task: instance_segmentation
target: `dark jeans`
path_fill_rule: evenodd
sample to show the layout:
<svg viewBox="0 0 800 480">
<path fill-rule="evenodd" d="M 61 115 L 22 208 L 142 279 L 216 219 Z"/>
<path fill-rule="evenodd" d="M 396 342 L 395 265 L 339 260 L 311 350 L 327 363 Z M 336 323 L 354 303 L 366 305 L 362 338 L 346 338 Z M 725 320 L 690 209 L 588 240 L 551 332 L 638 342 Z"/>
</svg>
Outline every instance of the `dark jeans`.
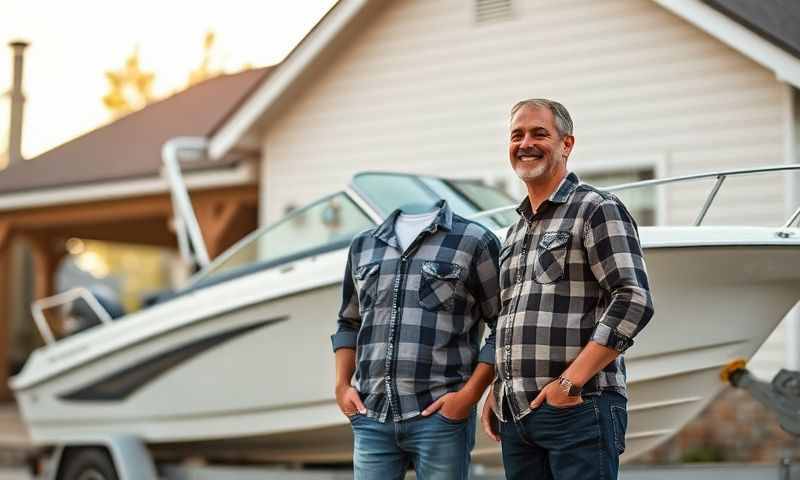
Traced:
<svg viewBox="0 0 800 480">
<path fill-rule="evenodd" d="M 465 420 L 453 420 L 446 418 L 437 412 L 428 417 L 419 416 L 411 419 L 399 422 L 388 421 L 384 423 L 359 415 L 350 418 L 354 435 L 354 480 L 397 480 L 404 479 L 407 467 L 413 464 L 418 480 L 467 480 L 469 475 L 470 453 L 474 445 L 476 424 L 476 415 L 474 410 Z"/>
<path fill-rule="evenodd" d="M 618 475 L 619 455 L 625 450 L 624 439 L 627 423 L 626 399 L 616 392 L 606 391 L 598 396 L 585 397 L 583 405 L 561 409 L 544 404 L 517 422 L 508 414 L 506 423 L 499 422 L 505 472 L 507 480 L 531 479 L 544 480 L 548 479 L 561 480 L 616 480 Z"/>
</svg>

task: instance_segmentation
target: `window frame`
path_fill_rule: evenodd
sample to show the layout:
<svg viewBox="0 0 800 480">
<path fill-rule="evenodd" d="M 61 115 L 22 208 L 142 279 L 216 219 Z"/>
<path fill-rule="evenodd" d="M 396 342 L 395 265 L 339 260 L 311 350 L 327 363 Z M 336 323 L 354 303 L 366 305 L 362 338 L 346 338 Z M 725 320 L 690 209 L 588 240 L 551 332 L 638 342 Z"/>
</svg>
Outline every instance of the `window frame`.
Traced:
<svg viewBox="0 0 800 480">
<path fill-rule="evenodd" d="M 582 181 L 584 176 L 597 175 L 634 170 L 643 170 L 650 169 L 653 173 L 653 178 L 663 178 L 667 176 L 667 159 L 663 157 L 656 158 L 604 160 L 589 162 L 568 161 L 567 169 L 575 172 Z M 650 187 L 654 189 L 654 226 L 663 226 L 667 224 L 668 210 L 666 189 L 662 186 Z"/>
</svg>

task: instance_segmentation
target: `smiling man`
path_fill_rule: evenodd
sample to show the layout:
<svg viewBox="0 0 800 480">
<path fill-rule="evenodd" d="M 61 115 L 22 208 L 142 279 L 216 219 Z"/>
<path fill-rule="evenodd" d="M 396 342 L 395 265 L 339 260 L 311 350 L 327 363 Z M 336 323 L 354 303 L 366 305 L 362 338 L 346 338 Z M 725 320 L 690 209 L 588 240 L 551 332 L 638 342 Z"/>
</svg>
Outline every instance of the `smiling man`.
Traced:
<svg viewBox="0 0 800 480">
<path fill-rule="evenodd" d="M 624 451 L 624 438 L 627 422 L 624 352 L 654 313 L 636 223 L 619 198 L 579 182 L 576 175 L 567 171 L 567 160 L 575 143 L 572 119 L 563 104 L 542 98 L 520 101 L 511 110 L 509 156 L 512 168 L 526 186 L 528 194 L 518 209 L 521 219 L 509 229 L 500 256 L 501 309 L 496 334 L 496 379 L 483 411 L 482 423 L 487 435 L 502 442 L 503 460 L 507 479 L 616 479 L 619 455 Z"/>
</svg>

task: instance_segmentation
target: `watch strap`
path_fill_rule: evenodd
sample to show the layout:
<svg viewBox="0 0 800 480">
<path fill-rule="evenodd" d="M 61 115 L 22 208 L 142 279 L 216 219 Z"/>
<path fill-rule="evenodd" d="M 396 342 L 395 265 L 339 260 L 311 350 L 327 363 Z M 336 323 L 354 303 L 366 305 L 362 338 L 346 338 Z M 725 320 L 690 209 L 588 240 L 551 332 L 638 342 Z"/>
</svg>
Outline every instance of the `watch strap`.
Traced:
<svg viewBox="0 0 800 480">
<path fill-rule="evenodd" d="M 559 376 L 558 379 L 561 386 L 567 394 L 569 396 L 580 396 L 582 392 L 582 387 L 573 384 L 572 381 L 562 376 Z"/>
</svg>

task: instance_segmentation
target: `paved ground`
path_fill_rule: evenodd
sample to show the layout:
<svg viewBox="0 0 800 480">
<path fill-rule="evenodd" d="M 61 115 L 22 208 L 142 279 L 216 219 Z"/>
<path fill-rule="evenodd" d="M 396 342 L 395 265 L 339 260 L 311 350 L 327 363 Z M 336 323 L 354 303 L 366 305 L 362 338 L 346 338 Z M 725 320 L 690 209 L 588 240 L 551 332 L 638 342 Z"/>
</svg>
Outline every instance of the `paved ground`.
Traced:
<svg viewBox="0 0 800 480">
<path fill-rule="evenodd" d="M 620 480 L 779 480 L 777 469 L 773 466 L 761 465 L 721 465 L 719 466 L 688 466 L 660 467 L 644 469 L 632 468 L 623 471 Z M 220 468 L 213 471 L 203 473 L 195 471 L 190 471 L 175 477 L 181 480 L 207 480 L 220 478 L 220 474 L 227 474 L 226 478 L 241 480 L 253 479 L 268 480 L 276 479 L 319 480 L 342 480 L 350 477 L 346 474 L 341 473 L 333 474 L 326 474 L 322 472 L 305 472 L 255 471 L 250 469 Z M 24 469 L 6 469 L 0 468 L 0 480 L 34 480 Z M 500 480 L 504 478 L 500 472 L 487 473 L 486 475 L 473 475 L 472 480 Z M 800 465 L 792 470 L 791 480 L 800 480 Z M 406 480 L 413 480 L 411 474 Z"/>
<path fill-rule="evenodd" d="M 4 469 L 0 468 L 0 480 L 32 480 L 25 470 L 11 469 Z"/>
</svg>

